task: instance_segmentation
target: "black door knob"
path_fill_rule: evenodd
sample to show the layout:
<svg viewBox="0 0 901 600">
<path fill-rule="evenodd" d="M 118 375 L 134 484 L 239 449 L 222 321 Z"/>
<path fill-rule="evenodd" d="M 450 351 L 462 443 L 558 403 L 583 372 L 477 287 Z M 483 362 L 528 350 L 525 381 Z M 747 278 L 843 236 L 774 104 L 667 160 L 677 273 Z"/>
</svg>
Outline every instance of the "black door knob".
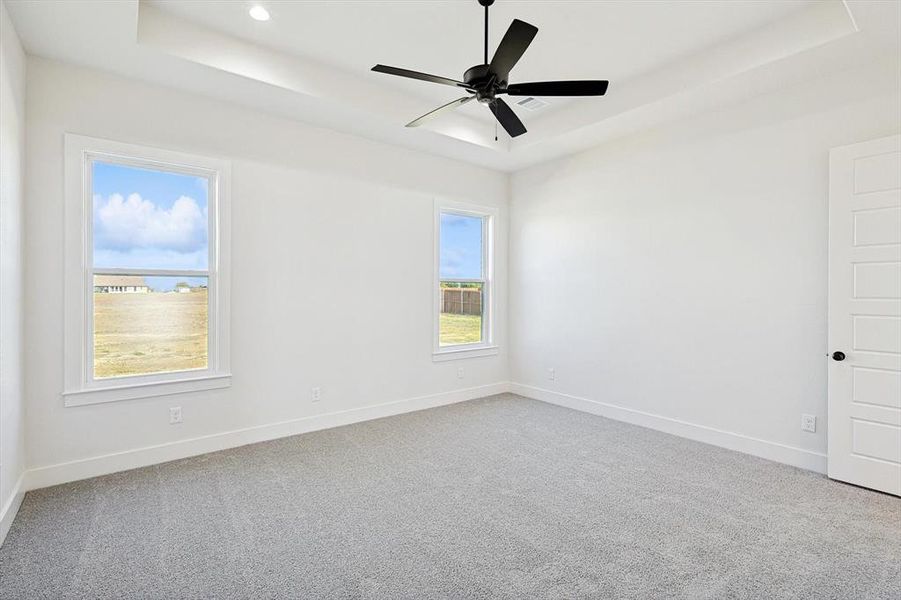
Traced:
<svg viewBox="0 0 901 600">
<path fill-rule="evenodd" d="M 842 361 L 847 357 L 844 353 L 840 351 L 835 351 L 832 355 L 833 360 L 838 361 Z"/>
</svg>

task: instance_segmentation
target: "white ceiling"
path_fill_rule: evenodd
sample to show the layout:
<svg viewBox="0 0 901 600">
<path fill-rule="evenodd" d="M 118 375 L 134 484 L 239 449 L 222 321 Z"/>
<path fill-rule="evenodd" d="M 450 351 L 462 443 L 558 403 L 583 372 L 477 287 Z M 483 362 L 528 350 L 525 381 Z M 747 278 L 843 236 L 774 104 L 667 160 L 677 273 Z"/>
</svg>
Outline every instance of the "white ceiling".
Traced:
<svg viewBox="0 0 901 600">
<path fill-rule="evenodd" d="M 239 38 L 320 63 L 430 101 L 422 104 L 422 113 L 462 95 L 453 89 L 369 72 L 373 64 L 380 63 L 461 79 L 466 69 L 483 61 L 483 8 L 474 0 L 414 1 L 295 1 L 265 2 L 273 18 L 266 23 L 248 19 L 247 3 L 224 0 L 151 0 L 147 3 L 171 14 Z M 618 1 L 528 1 L 500 0 L 490 9 L 489 58 L 514 17 L 539 26 L 539 34 L 514 71 L 515 82 L 563 79 L 607 79 L 618 83 L 664 65 L 678 57 L 683 57 L 814 4 L 818 0 L 732 0 L 728 2 Z M 474 103 L 459 109 L 493 123 L 490 111 Z M 568 99 L 554 98 L 542 114 L 566 103 Z M 524 118 L 532 118 L 531 113 L 521 112 Z"/>
<path fill-rule="evenodd" d="M 475 0 L 417 1 L 260 1 L 273 15 L 269 22 L 252 21 L 245 0 L 119 0 L 30 1 L 5 1 L 28 53 L 102 69 L 213 96 L 330 128 L 504 170 L 513 170 L 694 112 L 742 100 L 753 80 L 755 94 L 821 76 L 828 70 L 849 69 L 875 61 L 898 62 L 900 3 L 863 0 L 582 1 L 497 1 L 491 11 L 490 54 L 514 17 L 536 25 L 540 33 L 513 72 L 513 81 L 602 78 L 612 81 L 606 97 L 571 100 L 552 97 L 550 106 L 535 113 L 517 108 L 530 133 L 511 141 L 502 132 L 495 142 L 493 122 L 487 109 L 473 102 L 427 128 L 405 129 L 402 124 L 460 95 L 455 89 L 370 72 L 371 65 L 382 63 L 461 79 L 463 70 L 482 61 L 482 11 Z"/>
</svg>

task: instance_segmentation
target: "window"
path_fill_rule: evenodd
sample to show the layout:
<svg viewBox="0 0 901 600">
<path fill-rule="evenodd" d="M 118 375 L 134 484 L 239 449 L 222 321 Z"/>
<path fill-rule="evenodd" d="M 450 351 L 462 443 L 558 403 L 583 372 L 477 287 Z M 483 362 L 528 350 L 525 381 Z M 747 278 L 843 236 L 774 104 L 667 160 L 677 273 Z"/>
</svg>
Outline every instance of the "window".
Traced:
<svg viewBox="0 0 901 600">
<path fill-rule="evenodd" d="M 66 135 L 66 377 L 65 402 L 68 406 L 224 387 L 229 384 L 228 347 L 228 162 L 73 135 Z"/>
<path fill-rule="evenodd" d="M 448 202 L 436 202 L 436 217 L 435 339 L 433 353 L 435 361 L 497 354 L 497 348 L 493 344 L 493 292 L 492 287 L 494 229 L 496 210 Z"/>
</svg>

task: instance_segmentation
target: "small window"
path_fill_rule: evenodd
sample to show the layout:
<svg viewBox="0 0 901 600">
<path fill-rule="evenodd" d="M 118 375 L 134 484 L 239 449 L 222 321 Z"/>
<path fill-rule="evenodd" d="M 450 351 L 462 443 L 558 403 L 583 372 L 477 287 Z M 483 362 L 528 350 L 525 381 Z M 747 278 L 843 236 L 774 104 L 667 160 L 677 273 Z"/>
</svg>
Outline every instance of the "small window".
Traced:
<svg viewBox="0 0 901 600">
<path fill-rule="evenodd" d="M 436 359 L 457 358 L 497 353 L 493 345 L 492 316 L 493 231 L 495 219 L 495 210 L 452 203 L 438 203 L 436 209 L 437 228 L 436 329 L 434 354 Z"/>
<path fill-rule="evenodd" d="M 228 383 L 227 280 L 228 245 L 226 200 L 228 165 L 221 161 L 77 136 L 67 136 L 67 205 L 67 304 L 66 405 L 74 405 L 222 387 Z"/>
<path fill-rule="evenodd" d="M 209 364 L 209 298 L 205 291 L 189 296 L 176 295 L 171 292 L 203 288 L 209 277 L 209 174 L 189 174 L 89 157 L 92 204 L 92 272 L 94 293 L 90 300 L 93 321 L 91 362 L 94 380 L 207 369 Z"/>
</svg>

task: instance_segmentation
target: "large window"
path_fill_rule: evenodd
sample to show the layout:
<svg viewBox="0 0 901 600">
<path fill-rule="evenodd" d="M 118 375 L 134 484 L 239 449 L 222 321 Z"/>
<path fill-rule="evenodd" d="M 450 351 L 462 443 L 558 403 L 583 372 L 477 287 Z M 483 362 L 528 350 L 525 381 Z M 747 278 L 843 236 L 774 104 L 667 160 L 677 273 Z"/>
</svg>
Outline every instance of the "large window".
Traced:
<svg viewBox="0 0 901 600">
<path fill-rule="evenodd" d="M 227 386 L 228 382 L 227 313 L 227 200 L 228 164 L 221 161 L 77 136 L 67 136 L 67 303 L 66 405 L 74 405 Z"/>
<path fill-rule="evenodd" d="M 493 245 L 495 212 L 491 209 L 438 201 L 436 205 L 436 311 L 434 356 L 438 359 L 494 354 L 492 321 L 493 315 L 492 275 L 493 271 Z"/>
</svg>

